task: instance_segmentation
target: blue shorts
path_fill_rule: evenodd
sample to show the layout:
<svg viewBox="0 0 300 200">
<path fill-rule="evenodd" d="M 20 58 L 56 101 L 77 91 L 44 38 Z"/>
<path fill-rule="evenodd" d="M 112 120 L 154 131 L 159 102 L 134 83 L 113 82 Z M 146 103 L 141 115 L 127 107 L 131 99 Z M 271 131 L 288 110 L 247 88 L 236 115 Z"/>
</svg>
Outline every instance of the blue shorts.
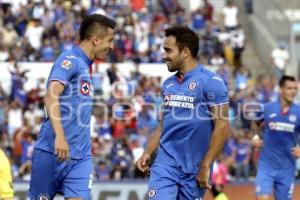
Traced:
<svg viewBox="0 0 300 200">
<path fill-rule="evenodd" d="M 294 181 L 295 171 L 293 170 L 272 170 L 269 168 L 259 167 L 258 170 L 256 178 L 256 194 L 257 196 L 266 195 L 273 195 L 273 191 L 274 193 L 275 199 L 282 200 L 280 199 L 291 200 L 292 198 L 294 186 Z"/>
<path fill-rule="evenodd" d="M 197 183 L 195 174 L 186 174 L 179 170 L 177 167 L 173 167 L 158 163 L 154 163 L 151 168 L 148 192 L 148 200 L 184 200 L 188 199 L 195 200 L 201 200 L 205 193 L 205 190 L 199 187 Z"/>
<path fill-rule="evenodd" d="M 90 195 L 92 183 L 92 157 L 90 156 L 85 157 L 79 160 L 72 159 L 67 161 L 62 162 L 58 161 L 56 156 L 54 154 L 38 149 L 34 149 L 32 164 L 32 169 L 30 183 L 30 188 L 28 193 L 30 200 L 45 199 L 53 199 L 56 194 L 60 194 L 67 198 L 80 198 L 86 200 L 90 200 Z"/>
</svg>

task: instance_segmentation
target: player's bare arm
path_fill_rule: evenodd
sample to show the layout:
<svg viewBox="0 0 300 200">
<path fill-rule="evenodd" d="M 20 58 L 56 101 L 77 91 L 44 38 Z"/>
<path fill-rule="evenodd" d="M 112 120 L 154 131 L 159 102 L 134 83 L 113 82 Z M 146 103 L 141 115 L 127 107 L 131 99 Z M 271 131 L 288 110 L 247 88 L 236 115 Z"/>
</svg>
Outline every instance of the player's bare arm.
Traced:
<svg viewBox="0 0 300 200">
<path fill-rule="evenodd" d="M 292 148 L 291 152 L 294 157 L 296 158 L 300 158 L 300 144 L 297 144 L 296 147 Z"/>
<path fill-rule="evenodd" d="M 149 171 L 149 166 L 151 158 L 159 146 L 160 139 L 162 128 L 162 119 L 159 124 L 157 126 L 153 134 L 150 138 L 148 145 L 146 149 L 140 158 L 137 160 L 136 165 L 138 169 L 144 173 L 148 173 Z"/>
<path fill-rule="evenodd" d="M 226 140 L 229 136 L 230 131 L 230 127 L 228 119 L 228 108 L 229 110 L 228 104 L 224 105 L 221 105 L 212 107 L 211 110 L 212 116 L 214 120 L 214 128 L 209 146 L 209 149 L 200 165 L 200 169 L 196 178 L 201 188 L 212 188 L 209 184 L 210 170 L 210 166 L 222 149 Z"/>
<path fill-rule="evenodd" d="M 51 123 L 55 133 L 55 155 L 57 155 L 60 160 L 64 160 L 69 158 L 70 157 L 69 152 L 69 146 L 65 138 L 63 127 L 61 121 L 61 113 L 60 106 L 59 97 L 63 91 L 65 86 L 61 83 L 58 81 L 51 81 L 48 88 L 47 92 L 44 98 L 44 102 L 47 110 L 47 113 L 51 121 Z"/>
</svg>

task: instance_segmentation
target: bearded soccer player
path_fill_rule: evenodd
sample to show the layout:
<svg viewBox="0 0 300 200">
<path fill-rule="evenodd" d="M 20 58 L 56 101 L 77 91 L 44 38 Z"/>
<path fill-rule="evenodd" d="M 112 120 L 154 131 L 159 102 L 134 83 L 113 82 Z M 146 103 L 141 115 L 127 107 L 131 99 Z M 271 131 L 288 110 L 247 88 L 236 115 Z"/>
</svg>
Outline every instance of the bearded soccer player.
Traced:
<svg viewBox="0 0 300 200">
<path fill-rule="evenodd" d="M 168 78 L 164 83 L 162 89 L 164 100 L 164 110 L 161 121 L 150 140 L 148 146 L 136 164 L 141 171 L 146 173 L 150 171 L 150 175 L 148 195 L 148 199 L 167 200 L 173 200 L 178 199 L 183 200 L 188 199 L 199 200 L 203 198 L 206 189 L 210 187 L 210 177 L 213 163 L 215 158 L 220 152 L 229 133 L 228 110 L 228 95 L 224 82 L 219 76 L 197 63 L 197 55 L 199 47 L 199 38 L 196 33 L 186 27 L 176 26 L 165 29 L 165 38 L 163 46 L 164 50 L 163 57 L 170 72 L 176 72 L 176 74 Z M 151 158 L 157 153 L 152 166 L 149 166 Z"/>
<path fill-rule="evenodd" d="M 257 148 L 261 148 L 256 179 L 256 195 L 258 200 L 271 200 L 274 194 L 275 200 L 291 200 L 294 186 L 294 180 L 296 168 L 294 160 L 300 156 L 300 146 L 297 144 L 300 130 L 300 107 L 293 102 L 297 92 L 297 84 L 294 77 L 284 75 L 279 82 L 280 90 L 280 97 L 275 101 L 264 105 L 260 113 L 261 119 L 254 122 L 252 131 L 259 133 L 262 126 L 263 136 L 255 135 L 251 143 Z"/>
<path fill-rule="evenodd" d="M 90 73 L 93 60 L 98 59 L 103 59 L 109 51 L 113 49 L 113 43 L 115 22 L 112 20 L 100 14 L 93 14 L 85 18 L 82 23 L 80 29 L 80 36 L 81 42 L 71 50 L 62 53 L 55 62 L 50 73 L 47 84 L 47 91 L 44 100 L 48 116 L 42 125 L 37 143 L 36 143 L 33 155 L 33 160 L 29 194 L 30 200 L 49 199 L 53 199 L 56 194 L 61 194 L 68 200 L 89 200 L 92 181 L 92 163 L 90 137 L 90 121 L 92 108 L 93 86 L 92 78 Z"/>
</svg>

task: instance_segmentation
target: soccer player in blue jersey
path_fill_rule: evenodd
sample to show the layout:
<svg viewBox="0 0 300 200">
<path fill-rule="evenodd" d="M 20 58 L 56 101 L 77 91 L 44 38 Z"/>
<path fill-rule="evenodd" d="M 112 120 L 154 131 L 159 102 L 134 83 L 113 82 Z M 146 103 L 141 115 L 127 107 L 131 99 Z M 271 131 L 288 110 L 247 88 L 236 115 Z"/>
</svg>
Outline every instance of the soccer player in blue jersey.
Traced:
<svg viewBox="0 0 300 200">
<path fill-rule="evenodd" d="M 92 107 L 93 83 L 90 72 L 93 60 L 98 59 L 103 59 L 109 51 L 113 49 L 113 43 L 115 22 L 105 16 L 97 14 L 93 14 L 86 17 L 83 21 L 80 28 L 80 44 L 71 50 L 62 53 L 55 62 L 50 73 L 47 84 L 47 92 L 44 99 L 45 105 L 47 112 L 47 117 L 43 123 L 40 132 L 39 137 L 34 149 L 30 187 L 28 194 L 31 200 L 46 200 L 53 199 L 56 194 L 61 194 L 68 200 L 89 200 L 92 181 L 92 163 L 90 137 L 90 122 Z"/>
<path fill-rule="evenodd" d="M 148 195 L 148 199 L 167 200 L 184 200 L 188 199 L 195 200 L 199 200 L 203 198 L 206 188 L 210 188 L 210 182 L 211 168 L 215 158 L 221 150 L 228 135 L 230 129 L 228 119 L 228 99 L 227 90 L 223 80 L 219 76 L 197 63 L 197 55 L 199 47 L 199 39 L 196 33 L 186 27 L 176 26 L 165 29 L 165 38 L 163 46 L 164 50 L 163 57 L 170 72 L 178 72 L 169 78 L 163 83 L 162 91 L 164 100 L 162 119 L 149 141 L 148 146 L 136 164 L 141 171 L 146 173 L 150 171 L 150 175 Z M 156 152 L 156 155 L 153 163 L 150 167 L 150 162 Z"/>
<path fill-rule="evenodd" d="M 263 108 L 259 115 L 262 116 L 260 120 L 255 121 L 253 124 L 252 130 L 258 133 L 261 126 L 263 134 L 261 140 L 259 135 L 255 135 L 251 143 L 257 148 L 261 148 L 256 179 L 256 194 L 258 200 L 271 200 L 274 193 L 274 195 L 276 200 L 288 200 L 292 199 L 296 166 L 295 165 L 295 158 L 300 157 L 300 148 L 297 143 L 300 130 L 300 107 L 293 102 L 297 92 L 297 84 L 294 77 L 284 75 L 279 82 L 280 90 L 280 95 L 277 101 L 266 104 L 261 108 Z"/>
</svg>

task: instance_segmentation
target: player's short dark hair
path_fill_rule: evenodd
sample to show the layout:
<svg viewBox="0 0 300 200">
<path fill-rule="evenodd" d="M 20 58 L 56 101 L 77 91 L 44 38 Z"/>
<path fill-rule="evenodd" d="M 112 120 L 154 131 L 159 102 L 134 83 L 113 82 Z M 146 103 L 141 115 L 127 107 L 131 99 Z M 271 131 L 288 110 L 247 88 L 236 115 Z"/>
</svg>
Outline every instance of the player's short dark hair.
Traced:
<svg viewBox="0 0 300 200">
<path fill-rule="evenodd" d="M 189 28 L 185 26 L 174 26 L 167 28 L 165 31 L 165 35 L 166 37 L 170 36 L 174 36 L 176 39 L 176 44 L 180 52 L 183 48 L 186 47 L 190 50 L 193 57 L 196 58 L 199 50 L 199 38 L 197 34 L 192 30 Z"/>
<path fill-rule="evenodd" d="M 107 32 L 107 29 L 110 28 L 114 29 L 116 25 L 116 22 L 113 20 L 103 15 L 99 14 L 93 14 L 84 18 L 84 19 L 81 24 L 79 31 L 80 36 L 80 40 L 88 39 L 93 35 L 100 29 L 102 29 L 104 36 Z"/>
<path fill-rule="evenodd" d="M 284 87 L 284 86 L 287 80 L 288 81 L 294 81 L 292 82 L 296 81 L 295 77 L 287 75 L 283 75 L 279 81 L 279 85 L 280 87 Z"/>
</svg>

